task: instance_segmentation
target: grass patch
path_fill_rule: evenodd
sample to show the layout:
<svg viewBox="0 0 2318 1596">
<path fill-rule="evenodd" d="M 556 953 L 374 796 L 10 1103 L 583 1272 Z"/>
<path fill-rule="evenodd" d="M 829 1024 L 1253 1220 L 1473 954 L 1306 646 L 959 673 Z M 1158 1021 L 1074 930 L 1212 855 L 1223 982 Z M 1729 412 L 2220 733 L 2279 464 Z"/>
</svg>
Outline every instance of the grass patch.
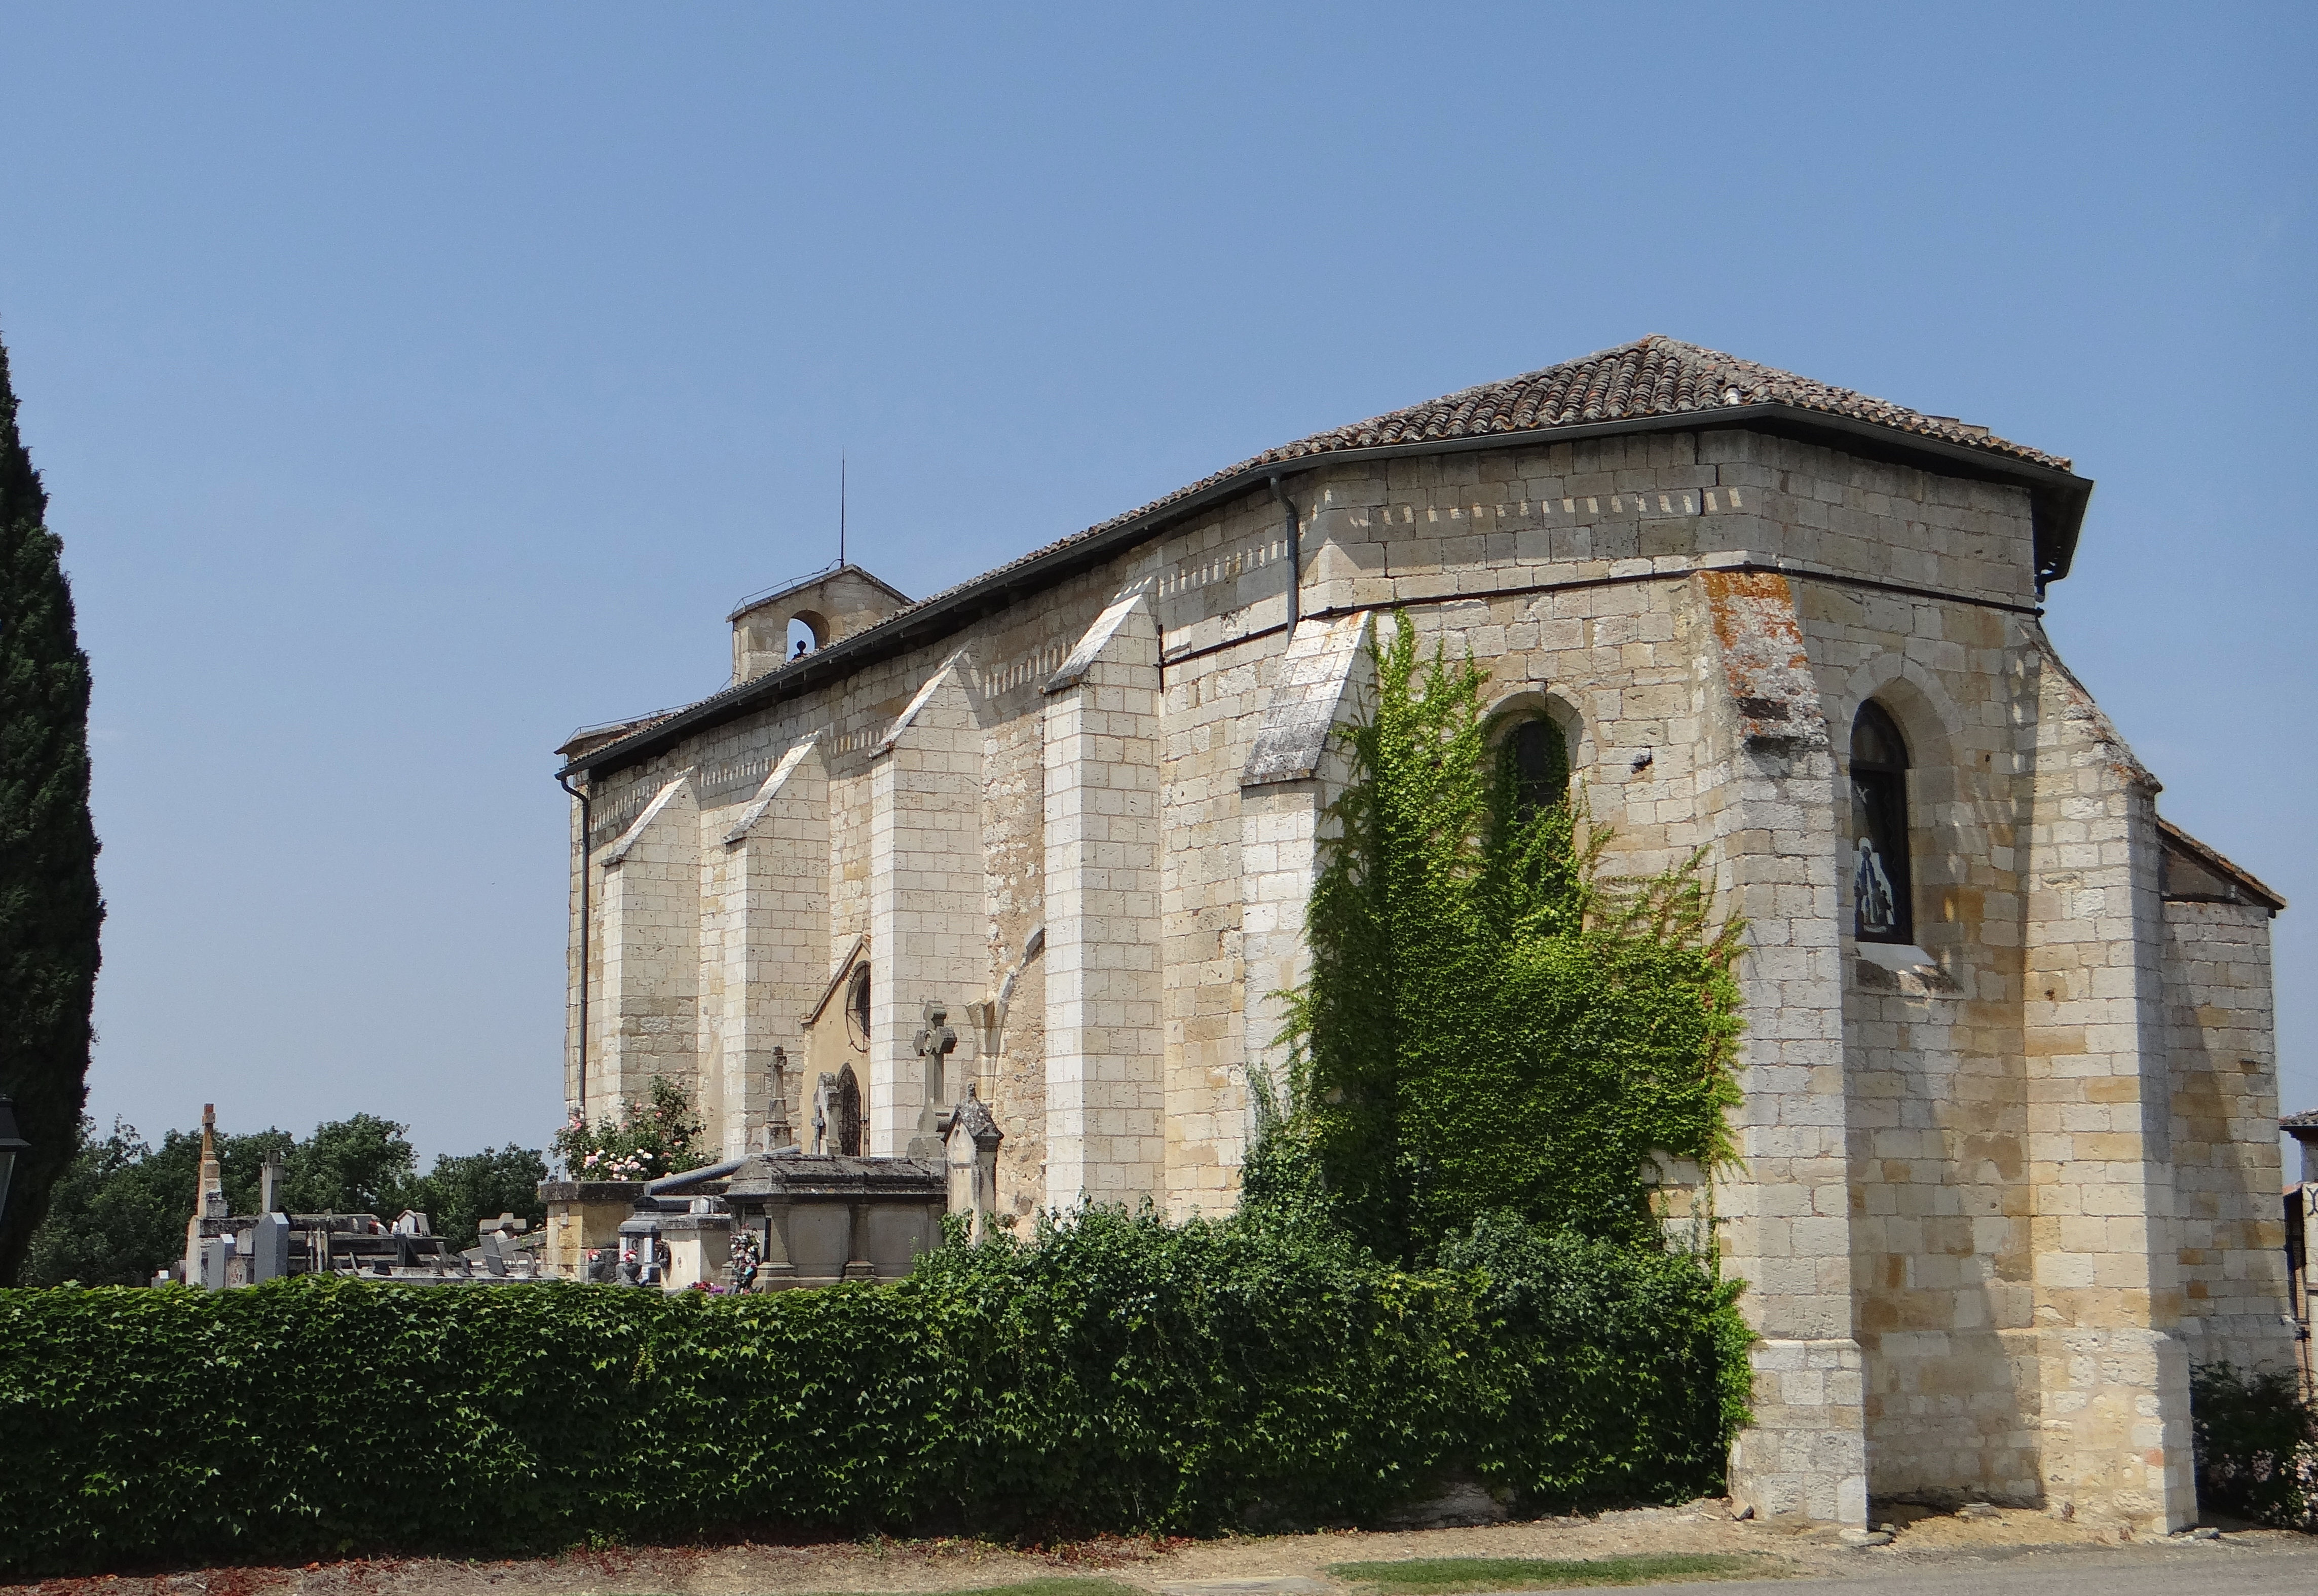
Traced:
<svg viewBox="0 0 2318 1596">
<path fill-rule="evenodd" d="M 1760 1554 L 1657 1554 L 1592 1559 L 1484 1558 L 1442 1558 L 1387 1562 L 1352 1562 L 1329 1565 L 1329 1575 L 1354 1585 L 1367 1596 L 1443 1596 L 1461 1592 L 1649 1584 L 1712 1579 L 1777 1577 L 1784 1569 L 1778 1561 Z"/>
</svg>

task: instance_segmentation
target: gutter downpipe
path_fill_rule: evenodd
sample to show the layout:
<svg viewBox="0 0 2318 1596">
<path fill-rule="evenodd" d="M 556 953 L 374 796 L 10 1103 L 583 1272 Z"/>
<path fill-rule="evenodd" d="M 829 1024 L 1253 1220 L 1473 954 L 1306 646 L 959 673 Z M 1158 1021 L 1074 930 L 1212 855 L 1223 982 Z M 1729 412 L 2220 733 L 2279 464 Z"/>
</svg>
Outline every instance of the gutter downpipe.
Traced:
<svg viewBox="0 0 2318 1596">
<path fill-rule="evenodd" d="M 744 1156 L 700 1168 L 664 1177 L 644 1184 L 644 1196 L 654 1197 L 674 1191 L 683 1186 L 696 1184 L 729 1174 L 740 1169 L 749 1160 Z"/>
<path fill-rule="evenodd" d="M 580 804 L 581 838 L 580 855 L 580 926 L 577 1111 L 584 1123 L 587 1107 L 586 1071 L 588 1060 L 588 993 L 592 915 L 591 892 L 591 796 L 588 789 L 574 789 L 561 772 L 555 776 L 559 785 Z"/>
<path fill-rule="evenodd" d="M 1300 617 L 1300 526 L 1298 510 L 1284 490 L 1280 475 L 1273 472 L 1268 480 L 1271 493 L 1285 513 L 1289 570 L 1287 592 L 1287 632 L 1291 642 Z"/>
</svg>

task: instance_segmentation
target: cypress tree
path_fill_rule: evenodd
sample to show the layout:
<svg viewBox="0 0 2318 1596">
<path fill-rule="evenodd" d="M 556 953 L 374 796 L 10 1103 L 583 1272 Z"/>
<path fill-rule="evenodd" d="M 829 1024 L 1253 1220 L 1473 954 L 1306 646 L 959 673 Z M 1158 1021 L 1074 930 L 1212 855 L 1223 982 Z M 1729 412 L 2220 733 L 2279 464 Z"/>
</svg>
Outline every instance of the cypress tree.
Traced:
<svg viewBox="0 0 2318 1596">
<path fill-rule="evenodd" d="M 45 527 L 46 493 L 21 440 L 6 351 L 0 346 L 0 1093 L 13 1097 L 21 1134 L 31 1145 L 18 1160 L 0 1227 L 0 1283 L 16 1279 L 33 1231 L 76 1152 L 92 1038 L 91 1017 L 103 910 L 95 874 L 97 845 L 88 802 L 90 781 L 86 729 L 91 685 L 87 659 L 77 642 L 71 594 L 60 563 L 61 542 Z"/>
</svg>

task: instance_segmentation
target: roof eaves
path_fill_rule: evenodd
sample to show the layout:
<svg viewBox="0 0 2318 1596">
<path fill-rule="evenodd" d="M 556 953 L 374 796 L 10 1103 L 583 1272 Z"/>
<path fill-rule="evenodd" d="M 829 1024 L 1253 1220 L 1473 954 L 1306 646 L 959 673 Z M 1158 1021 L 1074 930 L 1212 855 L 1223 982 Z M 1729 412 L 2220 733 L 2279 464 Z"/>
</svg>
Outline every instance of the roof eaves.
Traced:
<svg viewBox="0 0 2318 1596">
<path fill-rule="evenodd" d="M 2207 845 L 2191 836 L 2161 815 L 2157 821 L 2161 836 L 2194 856 L 2216 873 L 2229 878 L 2273 913 L 2284 910 L 2288 905 L 2283 896 L 2249 872 Z"/>
<path fill-rule="evenodd" d="M 729 623 L 755 610 L 777 602 L 804 589 L 842 575 L 850 574 L 865 580 L 904 606 L 916 602 L 900 590 L 863 568 L 847 561 L 833 564 L 807 576 L 742 599 L 728 614 L 726 620 Z"/>
<path fill-rule="evenodd" d="M 1222 477 L 1190 493 L 1172 496 L 1141 510 L 1057 542 L 918 603 L 851 636 L 696 703 L 618 741 L 608 743 L 571 761 L 559 775 L 588 775 L 636 763 L 700 728 L 797 696 L 882 659 L 944 637 L 1027 591 L 1041 590 L 1145 540 L 1221 500 L 1236 496 L 1276 475 L 1301 474 L 1314 466 L 1278 464 Z"/>
<path fill-rule="evenodd" d="M 1965 477 L 2026 487 L 2036 507 L 2036 551 L 2040 579 L 2057 580 L 2066 573 L 2092 483 L 2062 469 L 1812 407 L 1773 401 L 1355 447 L 1302 449 L 1314 440 L 1282 446 L 937 594 L 852 636 L 696 703 L 631 735 L 571 759 L 559 775 L 594 775 L 641 761 L 699 729 L 797 696 L 872 663 L 950 634 L 1024 592 L 1041 590 L 1150 538 L 1221 501 L 1260 489 L 1275 477 L 1297 476 L 1341 464 L 1510 448 L 1622 435 L 1744 428 L 1825 443 L 1841 439 L 1855 453 L 1904 462 L 1937 462 Z"/>
</svg>

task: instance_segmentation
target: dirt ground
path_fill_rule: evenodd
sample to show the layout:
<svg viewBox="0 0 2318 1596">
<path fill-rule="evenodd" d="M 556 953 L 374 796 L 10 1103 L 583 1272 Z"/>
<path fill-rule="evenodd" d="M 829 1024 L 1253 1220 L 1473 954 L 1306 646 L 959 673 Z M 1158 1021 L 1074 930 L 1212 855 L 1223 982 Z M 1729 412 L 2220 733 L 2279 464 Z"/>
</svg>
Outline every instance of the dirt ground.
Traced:
<svg viewBox="0 0 2318 1596">
<path fill-rule="evenodd" d="M 1331 1563 L 1451 1556 L 1603 1557 L 1646 1552 L 1765 1553 L 1766 1576 L 1861 1576 L 1951 1561 L 2054 1557 L 2100 1550 L 2182 1561 L 2186 1574 L 2202 1560 L 2258 1555 L 2289 1560 L 2296 1583 L 2318 1590 L 2318 1538 L 2230 1526 L 2218 1538 L 2143 1540 L 2026 1510 L 1981 1510 L 1974 1515 L 1882 1507 L 1873 1517 L 1897 1530 L 1889 1546 L 1853 1547 L 1837 1532 L 1732 1520 L 1720 1500 L 1675 1508 L 1631 1510 L 1591 1517 L 1414 1531 L 1350 1531 L 1172 1542 L 1099 1540 L 1032 1553 L 960 1540 L 620 1549 L 525 1561 L 350 1560 L 297 1567 L 238 1566 L 157 1575 L 57 1580 L 12 1588 L 26 1596 L 777 1596 L 791 1592 L 896 1593 L 952 1592 L 1059 1575 L 1099 1575 L 1164 1596 L 1313 1596 L 1343 1588 L 1324 1573 Z"/>
</svg>

